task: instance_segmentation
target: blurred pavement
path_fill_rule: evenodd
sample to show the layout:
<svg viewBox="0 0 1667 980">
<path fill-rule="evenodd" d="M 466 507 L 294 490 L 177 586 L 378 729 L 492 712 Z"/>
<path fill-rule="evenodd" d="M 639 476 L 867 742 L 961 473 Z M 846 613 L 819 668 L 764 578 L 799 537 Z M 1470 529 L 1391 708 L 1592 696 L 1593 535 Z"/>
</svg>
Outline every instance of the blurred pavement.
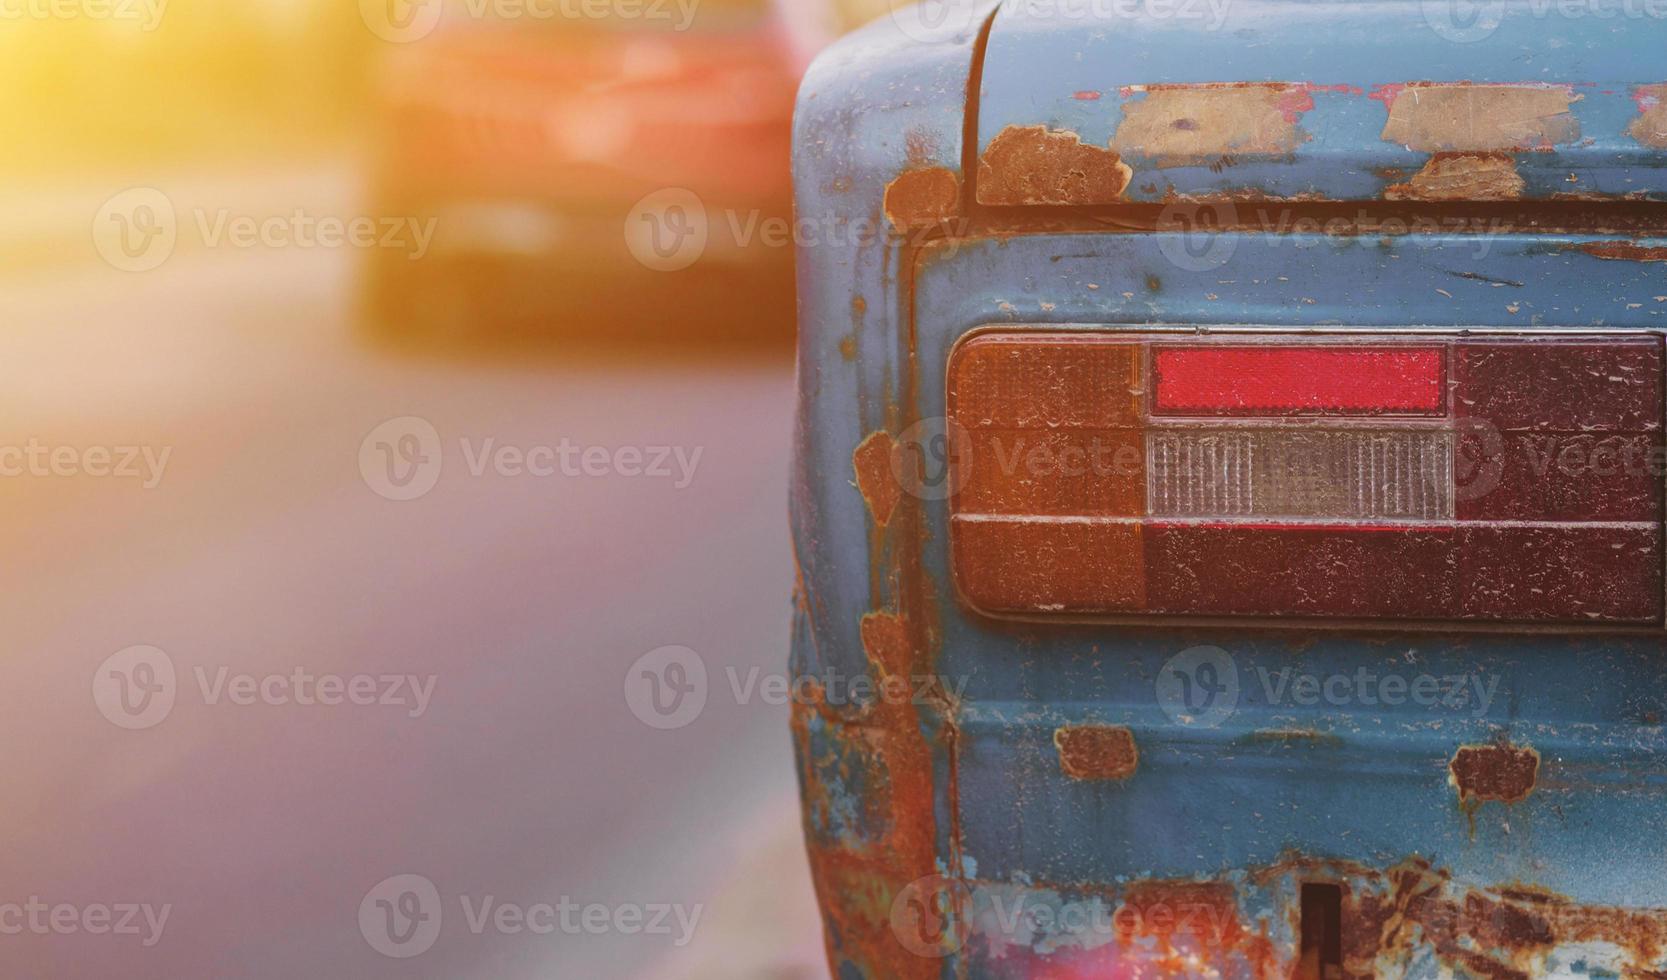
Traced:
<svg viewBox="0 0 1667 980">
<path fill-rule="evenodd" d="M 7 977 L 797 978 L 825 975 L 797 821 L 786 707 L 737 702 L 725 671 L 785 670 L 792 576 L 785 508 L 792 379 L 785 357 L 696 363 L 544 355 L 521 362 L 395 356 L 356 345 L 347 316 L 353 256 L 337 249 L 181 252 L 155 272 L 134 275 L 95 265 L 57 267 L 0 282 L 0 446 L 142 447 L 171 455 L 153 490 L 134 479 L 43 474 L 0 477 L 0 620 L 8 628 L 0 664 L 0 736 L 12 750 L 0 793 L 10 839 L 0 855 L 0 901 L 170 905 L 166 931 L 151 949 L 118 935 L 25 934 L 5 937 Z M 508 446 L 700 447 L 699 467 L 686 489 L 658 478 L 470 474 L 460 439 Z M 669 936 L 472 931 L 459 902 L 703 905 L 693 942 L 678 948 Z M 230 675 L 433 675 L 432 700 L 418 717 L 408 706 L 207 702 L 196 677 Z M 629 665 L 666 644 L 696 650 L 712 676 L 707 707 L 687 728 L 658 732 L 633 715 L 623 694 Z M 177 701 L 160 725 L 128 731 L 103 717 L 91 693 L 102 662 L 138 644 L 160 647 L 178 670 Z M 445 451 L 438 485 L 419 499 L 396 503 L 377 494 L 361 467 L 361 444 L 381 422 L 405 415 L 431 422 Z M 359 916 L 377 883 L 401 873 L 432 880 L 445 904 L 438 938 L 420 956 L 398 960 L 373 950 Z"/>
</svg>

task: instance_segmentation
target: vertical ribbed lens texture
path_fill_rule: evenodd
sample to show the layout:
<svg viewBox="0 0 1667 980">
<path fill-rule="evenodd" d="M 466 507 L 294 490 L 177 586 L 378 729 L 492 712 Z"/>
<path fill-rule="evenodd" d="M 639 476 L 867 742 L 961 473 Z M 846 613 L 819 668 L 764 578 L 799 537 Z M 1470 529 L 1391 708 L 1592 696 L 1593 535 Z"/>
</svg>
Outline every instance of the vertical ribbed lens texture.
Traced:
<svg viewBox="0 0 1667 980">
<path fill-rule="evenodd" d="M 1454 513 L 1454 485 L 1451 474 L 1452 435 L 1442 431 L 1240 430 L 1154 430 L 1147 433 L 1150 515 L 1154 517 L 1207 518 L 1300 518 L 1369 520 L 1450 520 Z"/>
</svg>

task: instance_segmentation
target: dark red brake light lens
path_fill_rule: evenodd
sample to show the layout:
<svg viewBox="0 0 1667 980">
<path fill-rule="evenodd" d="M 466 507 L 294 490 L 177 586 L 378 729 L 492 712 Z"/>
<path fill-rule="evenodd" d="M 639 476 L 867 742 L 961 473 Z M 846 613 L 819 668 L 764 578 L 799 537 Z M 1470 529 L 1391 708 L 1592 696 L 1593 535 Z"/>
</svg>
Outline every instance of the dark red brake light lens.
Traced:
<svg viewBox="0 0 1667 980">
<path fill-rule="evenodd" d="M 1660 625 L 1662 621 L 1663 399 L 1661 338 L 1653 336 L 1309 337 L 1243 334 L 1214 337 L 1015 331 L 977 334 L 955 349 L 949 372 L 949 418 L 968 435 L 952 504 L 952 554 L 958 589 L 971 604 L 987 613 L 1454 621 L 1485 623 Z"/>
</svg>

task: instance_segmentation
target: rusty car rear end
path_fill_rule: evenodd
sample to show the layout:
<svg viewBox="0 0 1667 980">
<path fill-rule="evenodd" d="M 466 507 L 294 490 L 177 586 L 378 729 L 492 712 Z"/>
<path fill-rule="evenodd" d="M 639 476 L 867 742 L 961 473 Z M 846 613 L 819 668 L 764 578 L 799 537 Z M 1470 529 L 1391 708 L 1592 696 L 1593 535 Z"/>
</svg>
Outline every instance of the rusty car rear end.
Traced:
<svg viewBox="0 0 1667 980">
<path fill-rule="evenodd" d="M 1161 621 L 981 616 L 961 597 L 950 554 L 954 442 L 945 372 L 958 342 L 981 331 L 1349 331 L 1658 336 L 1667 325 L 1667 30 L 1659 16 L 1571 17 L 1525 1 L 1479 5 L 1480 17 L 1456 18 L 1450 4 L 1258 1 L 1216 7 L 1040 4 L 963 11 L 932 27 L 905 13 L 878 22 L 823 56 L 803 86 L 794 140 L 798 220 L 849 232 L 800 251 L 800 398 L 792 508 L 798 571 L 792 668 L 820 694 L 793 716 L 810 857 L 824 912 L 831 969 L 840 980 L 925 977 L 1667 977 L 1667 660 L 1659 621 L 1632 628 Z M 1164 679 L 1208 666 L 1215 702 L 1179 701 Z"/>
</svg>

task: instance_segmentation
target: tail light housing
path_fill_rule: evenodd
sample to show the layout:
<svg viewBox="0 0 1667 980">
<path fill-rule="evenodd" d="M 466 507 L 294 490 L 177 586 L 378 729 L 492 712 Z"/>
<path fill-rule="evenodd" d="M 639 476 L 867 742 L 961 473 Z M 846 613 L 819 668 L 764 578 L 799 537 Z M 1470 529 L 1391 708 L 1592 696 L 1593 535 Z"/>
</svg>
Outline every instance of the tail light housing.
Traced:
<svg viewBox="0 0 1667 980">
<path fill-rule="evenodd" d="M 959 593 L 970 606 L 990 615 L 1291 619 L 1394 624 L 1418 622 L 1577 627 L 1661 627 L 1663 619 L 1663 351 L 1657 335 L 1143 333 L 989 330 L 963 339 L 949 359 L 948 419 L 961 430 L 951 506 L 951 560 Z"/>
</svg>

